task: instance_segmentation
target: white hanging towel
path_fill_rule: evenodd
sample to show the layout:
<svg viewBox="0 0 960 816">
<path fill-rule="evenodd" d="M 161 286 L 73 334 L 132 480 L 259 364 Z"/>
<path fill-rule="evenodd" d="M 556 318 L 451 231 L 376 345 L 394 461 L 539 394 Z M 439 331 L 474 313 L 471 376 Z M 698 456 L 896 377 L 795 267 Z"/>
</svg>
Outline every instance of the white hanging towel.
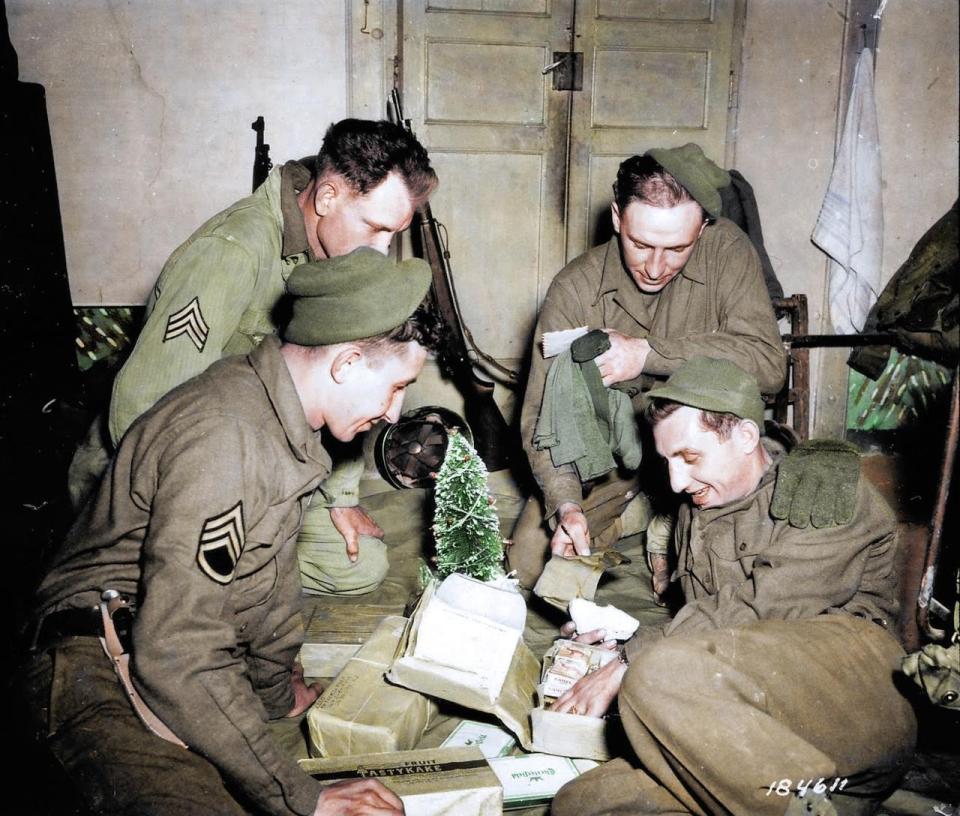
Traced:
<svg viewBox="0 0 960 816">
<path fill-rule="evenodd" d="M 879 135 L 874 94 L 873 57 L 870 49 L 864 48 L 857 63 L 840 146 L 812 239 L 831 259 L 828 278 L 830 310 L 834 331 L 841 333 L 856 333 L 862 329 L 869 310 L 879 295 L 883 244 L 883 221 Z"/>
</svg>

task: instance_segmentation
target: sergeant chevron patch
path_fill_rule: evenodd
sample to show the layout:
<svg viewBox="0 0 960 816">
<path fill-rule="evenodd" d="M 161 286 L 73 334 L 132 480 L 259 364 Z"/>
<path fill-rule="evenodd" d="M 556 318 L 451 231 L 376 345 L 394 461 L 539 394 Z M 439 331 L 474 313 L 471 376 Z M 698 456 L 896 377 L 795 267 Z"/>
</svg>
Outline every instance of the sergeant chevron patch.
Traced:
<svg viewBox="0 0 960 816">
<path fill-rule="evenodd" d="M 218 583 L 226 585 L 233 579 L 237 564 L 245 544 L 245 536 L 242 506 L 242 502 L 238 502 L 234 507 L 223 513 L 206 520 L 201 530 L 197 558 L 199 566 L 208 576 Z"/>
<path fill-rule="evenodd" d="M 186 306 L 169 316 L 163 339 L 163 343 L 185 334 L 195 346 L 199 352 L 203 351 L 209 332 L 209 328 L 205 321 L 200 308 L 199 300 L 196 296 Z"/>
</svg>

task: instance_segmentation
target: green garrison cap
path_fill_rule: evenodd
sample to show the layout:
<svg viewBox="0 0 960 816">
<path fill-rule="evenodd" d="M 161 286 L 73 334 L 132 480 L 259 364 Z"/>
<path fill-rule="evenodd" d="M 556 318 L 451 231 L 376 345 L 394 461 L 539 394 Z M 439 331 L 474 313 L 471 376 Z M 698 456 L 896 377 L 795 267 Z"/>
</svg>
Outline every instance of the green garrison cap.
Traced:
<svg viewBox="0 0 960 816">
<path fill-rule="evenodd" d="M 684 362 L 664 383 L 654 386 L 648 393 L 648 398 L 670 400 L 689 406 L 713 412 L 728 413 L 753 421 L 762 432 L 764 427 L 764 406 L 756 378 L 729 361 L 701 356 L 695 356 Z"/>
<path fill-rule="evenodd" d="M 428 264 L 421 259 L 411 259 L 398 263 L 371 248 L 360 247 L 347 255 L 306 263 L 296 267 L 287 280 L 286 288 L 293 301 L 292 316 L 282 336 L 285 341 L 306 346 L 329 345 L 372 337 L 390 331 L 403 324 L 423 301 L 431 281 L 431 272 Z"/>
<path fill-rule="evenodd" d="M 722 202 L 719 190 L 729 185 L 731 181 L 729 173 L 707 158 L 700 146 L 694 143 L 689 143 L 679 148 L 654 148 L 647 151 L 645 155 L 652 157 L 683 186 L 698 203 L 714 218 L 720 217 L 722 209 Z"/>
</svg>

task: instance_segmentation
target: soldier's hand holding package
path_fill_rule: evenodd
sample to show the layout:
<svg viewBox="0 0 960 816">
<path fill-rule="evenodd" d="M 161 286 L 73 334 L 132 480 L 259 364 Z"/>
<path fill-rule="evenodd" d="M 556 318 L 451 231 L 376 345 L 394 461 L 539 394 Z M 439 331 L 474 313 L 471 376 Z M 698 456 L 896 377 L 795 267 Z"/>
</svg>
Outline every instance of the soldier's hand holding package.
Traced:
<svg viewBox="0 0 960 816">
<path fill-rule="evenodd" d="M 402 800 L 376 779 L 366 778 L 335 783 L 324 790 L 319 798 L 313 816 L 402 816 L 405 812 Z"/>
<path fill-rule="evenodd" d="M 305 683 L 302 666 L 298 661 L 291 671 L 291 683 L 294 693 L 295 701 L 293 707 L 285 716 L 289 718 L 294 718 L 305 712 L 316 700 L 323 689 L 323 685 L 319 681 L 309 685 Z"/>
<path fill-rule="evenodd" d="M 603 717 L 618 694 L 627 665 L 619 660 L 611 660 L 610 662 L 579 680 L 552 704 L 551 711 L 596 717 Z M 617 641 L 606 639 L 606 632 L 601 629 L 577 634 L 573 639 L 578 642 L 601 646 L 603 648 L 613 650 L 617 649 Z M 562 626 L 560 632 L 562 637 L 569 638 L 575 635 L 575 624 L 571 621 Z"/>
<path fill-rule="evenodd" d="M 557 526 L 550 543 L 551 553 L 568 558 L 590 554 L 590 534 L 586 518 L 580 506 L 571 502 L 565 502 L 557 509 Z"/>
</svg>

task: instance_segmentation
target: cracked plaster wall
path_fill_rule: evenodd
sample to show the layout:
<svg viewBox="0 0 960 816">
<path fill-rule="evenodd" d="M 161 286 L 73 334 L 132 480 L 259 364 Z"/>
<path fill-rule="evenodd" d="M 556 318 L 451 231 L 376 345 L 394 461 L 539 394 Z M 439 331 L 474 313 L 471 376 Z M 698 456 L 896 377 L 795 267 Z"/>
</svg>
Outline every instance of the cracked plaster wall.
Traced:
<svg viewBox="0 0 960 816">
<path fill-rule="evenodd" d="M 152 0 L 148 3 L 111 0 L 8 0 L 6 5 L 11 37 L 19 58 L 21 80 L 45 85 L 57 174 L 72 296 L 76 304 L 142 304 L 169 253 L 208 217 L 249 192 L 255 141 L 250 123 L 262 113 L 274 163 L 316 152 L 325 126 L 346 114 L 345 6 L 338 0 L 286 0 L 282 3 L 250 0 Z"/>
</svg>

